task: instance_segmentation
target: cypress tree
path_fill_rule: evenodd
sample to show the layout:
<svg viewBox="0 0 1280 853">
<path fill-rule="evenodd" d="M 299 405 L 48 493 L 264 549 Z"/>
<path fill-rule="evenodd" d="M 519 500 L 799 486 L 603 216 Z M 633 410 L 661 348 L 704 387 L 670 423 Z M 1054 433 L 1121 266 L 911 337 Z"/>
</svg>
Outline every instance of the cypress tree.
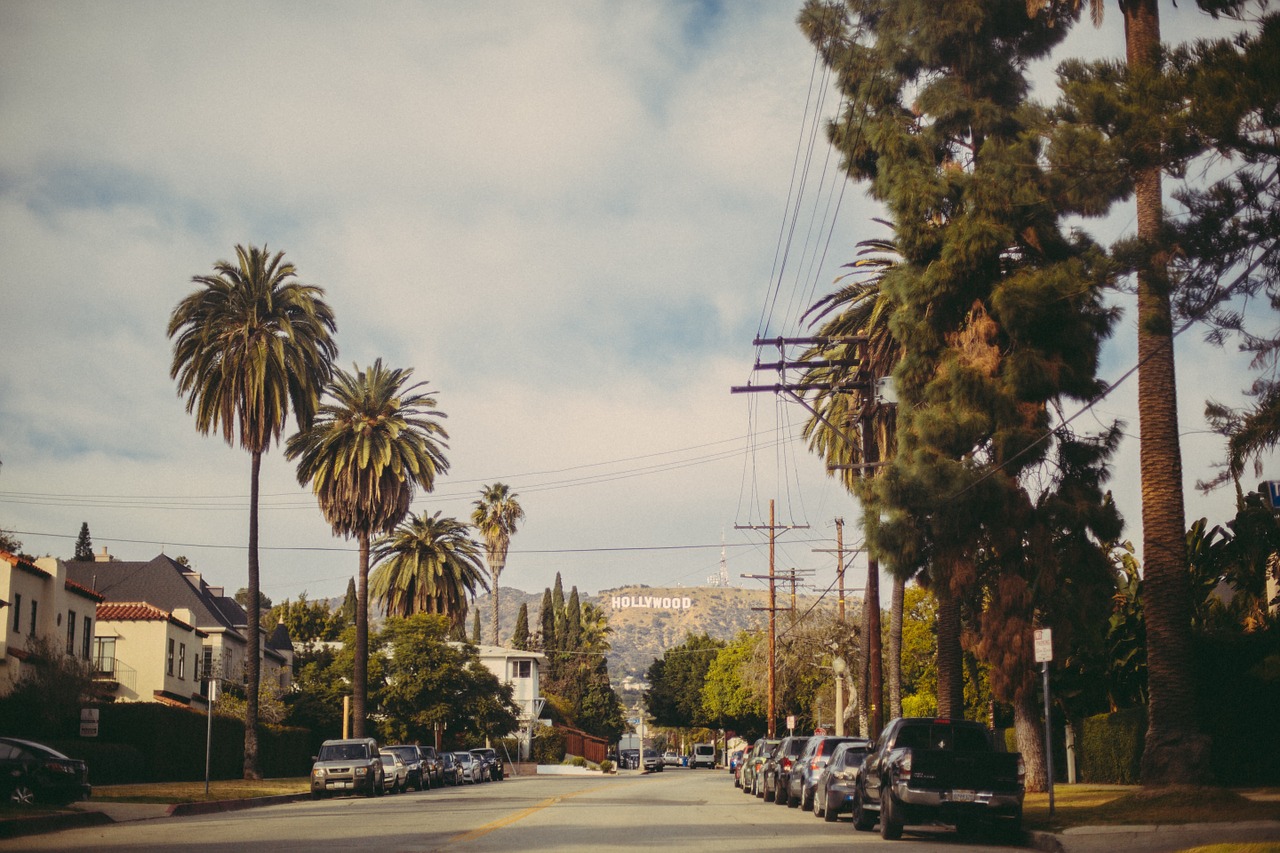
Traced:
<svg viewBox="0 0 1280 853">
<path fill-rule="evenodd" d="M 568 651 L 580 651 L 581 625 L 581 611 L 579 595 L 575 585 L 571 590 L 565 613 L 565 624 L 566 630 L 564 648 Z"/>
<path fill-rule="evenodd" d="M 548 654 L 556 649 L 555 615 L 551 588 L 545 588 L 540 613 L 541 650 Z"/>
<path fill-rule="evenodd" d="M 531 645 L 530 641 L 528 603 L 522 602 L 519 609 L 511 641 L 512 648 L 519 650 L 530 650 Z"/>
</svg>

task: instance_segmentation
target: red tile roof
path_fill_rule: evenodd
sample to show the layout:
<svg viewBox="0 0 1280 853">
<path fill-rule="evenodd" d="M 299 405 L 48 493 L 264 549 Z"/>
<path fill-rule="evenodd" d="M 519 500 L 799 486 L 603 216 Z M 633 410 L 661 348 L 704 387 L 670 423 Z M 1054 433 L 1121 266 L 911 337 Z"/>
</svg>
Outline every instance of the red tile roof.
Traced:
<svg viewBox="0 0 1280 853">
<path fill-rule="evenodd" d="M 167 611 L 146 602 L 104 602 L 97 605 L 96 615 L 99 622 L 108 621 L 166 621 L 195 632 L 204 637 L 206 633 L 177 618 Z"/>
</svg>

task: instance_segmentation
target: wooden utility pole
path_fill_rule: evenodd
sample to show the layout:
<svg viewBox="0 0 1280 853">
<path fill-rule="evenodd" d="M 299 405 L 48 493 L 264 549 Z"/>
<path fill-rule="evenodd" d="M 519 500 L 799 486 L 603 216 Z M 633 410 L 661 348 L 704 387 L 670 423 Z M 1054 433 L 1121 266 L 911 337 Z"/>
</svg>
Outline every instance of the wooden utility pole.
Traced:
<svg viewBox="0 0 1280 853">
<path fill-rule="evenodd" d="M 769 575 L 741 575 L 745 578 L 768 580 L 769 592 L 769 603 L 767 608 L 751 608 L 755 610 L 767 610 L 769 615 L 768 662 L 767 687 L 768 694 L 767 725 L 767 735 L 774 738 L 776 731 L 776 613 L 778 609 L 776 603 L 776 585 L 777 577 L 775 563 L 776 531 L 780 529 L 807 529 L 809 525 L 777 525 L 775 518 L 775 502 L 771 498 L 769 523 L 766 528 L 769 533 Z M 757 525 L 735 525 L 735 529 L 762 529 Z"/>
<path fill-rule="evenodd" d="M 835 523 L 837 531 L 837 558 L 838 596 L 838 617 L 841 624 L 845 619 L 845 592 L 844 575 L 845 571 L 843 543 L 843 518 L 836 518 Z"/>
</svg>

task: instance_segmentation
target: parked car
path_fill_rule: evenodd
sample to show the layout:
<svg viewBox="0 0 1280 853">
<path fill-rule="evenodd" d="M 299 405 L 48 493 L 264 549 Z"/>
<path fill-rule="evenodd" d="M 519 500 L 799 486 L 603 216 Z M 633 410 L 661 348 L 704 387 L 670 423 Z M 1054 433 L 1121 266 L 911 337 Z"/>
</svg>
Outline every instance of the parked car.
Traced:
<svg viewBox="0 0 1280 853">
<path fill-rule="evenodd" d="M 386 750 L 380 750 L 380 757 L 384 770 L 384 790 L 394 794 L 399 793 L 408 787 L 407 782 L 408 773 L 407 766 L 397 753 Z"/>
<path fill-rule="evenodd" d="M 852 811 L 853 798 L 862 764 L 870 748 L 870 742 L 860 739 L 836 746 L 829 761 L 819 774 L 814 793 L 814 813 L 828 822 L 835 822 L 843 811 Z"/>
<path fill-rule="evenodd" d="M 682 765 L 683 757 L 678 753 L 670 750 L 662 754 L 662 762 L 664 766 L 671 766 L 678 767 Z"/>
<path fill-rule="evenodd" d="M 460 767 L 454 753 L 445 751 L 437 754 L 438 762 L 441 768 L 441 772 L 442 784 L 447 784 L 453 786 L 461 785 L 463 781 Z"/>
<path fill-rule="evenodd" d="M 476 784 L 487 781 L 487 767 L 485 762 L 471 753 L 464 751 L 458 751 L 453 753 L 459 769 L 459 774 L 463 783 L 470 784 Z"/>
<path fill-rule="evenodd" d="M 504 777 L 504 767 L 501 759 L 494 748 L 486 748 L 471 749 L 471 752 L 481 758 L 487 763 L 489 776 L 492 781 L 501 781 Z"/>
<path fill-rule="evenodd" d="M 439 787 L 445 784 L 441 755 L 434 746 L 419 745 L 419 750 L 422 755 L 424 774 L 428 781 L 428 787 Z"/>
<path fill-rule="evenodd" d="M 403 785 L 405 789 L 411 788 L 420 791 L 430 788 L 430 778 L 422 748 L 415 744 L 383 746 L 382 752 L 394 752 L 403 761 L 407 771 L 407 777 Z"/>
<path fill-rule="evenodd" d="M 694 769 L 700 766 L 704 766 L 710 769 L 714 769 L 716 762 L 716 751 L 714 743 L 699 743 L 694 745 L 690 767 Z"/>
<path fill-rule="evenodd" d="M 644 770 L 652 772 L 663 772 L 664 765 L 655 749 L 645 748 L 643 758 Z"/>
<path fill-rule="evenodd" d="M 855 829 L 866 831 L 879 822 L 881 838 L 889 840 L 900 838 L 905 824 L 947 823 L 966 833 L 979 822 L 999 825 L 1015 836 L 1021 833 L 1026 770 L 1020 753 L 996 752 L 988 730 L 980 723 L 958 719 L 934 718 L 901 718 L 893 720 L 882 732 L 868 756 L 859 775 L 853 808 Z"/>
<path fill-rule="evenodd" d="M 385 773 L 377 744 L 371 737 L 358 739 L 328 740 L 323 742 L 317 755 L 313 757 L 313 765 L 311 773 L 311 797 L 318 799 L 333 792 L 359 792 L 369 796 L 381 795 L 384 791 Z"/>
<path fill-rule="evenodd" d="M 792 767 L 808 743 L 809 736 L 793 736 L 784 737 L 763 767 L 761 787 L 763 799 L 767 802 L 774 802 L 781 805 L 786 804 L 786 790 Z"/>
<path fill-rule="evenodd" d="M 755 743 L 743 763 L 741 775 L 741 787 L 745 793 L 760 796 L 760 772 L 769 755 L 781 743 L 780 739 L 772 738 L 760 738 Z"/>
<path fill-rule="evenodd" d="M 730 753 L 727 765 L 729 773 L 734 777 L 735 783 L 735 787 L 740 787 L 739 771 L 746 751 L 742 749 L 737 749 Z"/>
<path fill-rule="evenodd" d="M 28 740 L 0 737 L 0 793 L 6 800 L 15 805 L 28 806 L 38 802 L 53 805 L 60 805 L 91 797 L 92 790 L 88 780 L 87 764 L 83 760 L 73 759 L 50 747 Z"/>
<path fill-rule="evenodd" d="M 799 807 L 807 811 L 814 807 L 814 798 L 818 776 L 826 765 L 836 747 L 856 740 L 864 745 L 868 743 L 867 739 L 838 736 L 813 736 L 808 742 L 805 748 L 793 766 L 783 793 L 789 807 Z"/>
</svg>

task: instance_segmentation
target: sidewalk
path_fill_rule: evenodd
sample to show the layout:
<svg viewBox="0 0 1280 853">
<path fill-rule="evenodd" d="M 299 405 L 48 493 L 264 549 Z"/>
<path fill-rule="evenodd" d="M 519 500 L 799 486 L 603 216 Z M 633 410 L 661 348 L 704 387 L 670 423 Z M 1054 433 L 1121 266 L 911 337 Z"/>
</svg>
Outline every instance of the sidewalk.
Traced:
<svg viewBox="0 0 1280 853">
<path fill-rule="evenodd" d="M 130 803 L 91 799 L 70 804 L 67 811 L 56 813 L 0 820 L 0 838 L 11 838 L 75 828 L 123 822 L 241 810 L 308 799 L 309 793 L 301 793 L 246 799 L 171 804 L 157 803 Z"/>
<path fill-rule="evenodd" d="M 1208 844 L 1259 842 L 1280 842 L 1280 821 L 1251 821 L 1234 823 L 1220 823 L 1074 827 L 1059 833 L 1029 832 L 1029 846 L 1047 853 L 1148 853 L 1170 853 Z"/>
</svg>

